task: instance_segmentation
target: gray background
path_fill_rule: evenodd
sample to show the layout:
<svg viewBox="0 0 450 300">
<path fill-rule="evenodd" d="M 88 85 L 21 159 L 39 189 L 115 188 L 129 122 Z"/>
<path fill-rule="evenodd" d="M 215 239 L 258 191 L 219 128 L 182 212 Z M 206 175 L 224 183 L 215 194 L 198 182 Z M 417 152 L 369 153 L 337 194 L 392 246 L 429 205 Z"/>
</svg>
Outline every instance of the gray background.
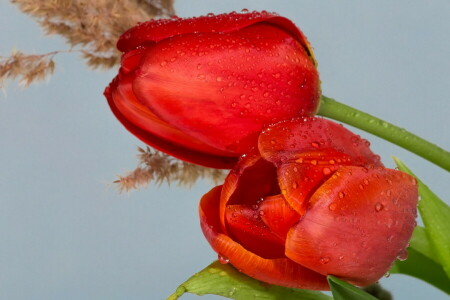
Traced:
<svg viewBox="0 0 450 300">
<path fill-rule="evenodd" d="M 119 194 L 110 183 L 119 175 L 136 167 L 136 146 L 143 145 L 114 119 L 102 95 L 103 90 L 116 72 L 89 71 L 77 54 L 63 54 L 56 57 L 56 72 L 48 82 L 23 89 L 11 82 L 0 97 L 0 299 L 164 299 L 185 279 L 217 258 L 204 239 L 198 224 L 197 203 L 202 194 L 212 188 L 209 182 L 200 182 L 190 190 L 165 186 L 158 188 L 153 186 L 126 194 Z M 244 1 L 176 0 L 177 14 L 182 17 L 244 9 L 275 11 L 293 20 L 305 33 L 314 47 L 320 70 L 324 94 L 392 122 L 449 149 L 450 39 L 450 2 L 446 0 L 436 1 L 295 1 Z M 68 48 L 59 37 L 44 37 L 34 22 L 6 1 L 0 1 L 0 55 L 8 55 L 13 47 L 31 53 L 39 53 Z M 393 167 L 390 155 L 399 156 L 443 198 L 447 197 L 449 173 L 395 146 L 364 133 L 372 143 L 372 149 L 381 155 L 386 165 Z M 446 299 L 446 295 L 416 279 L 398 275 L 382 280 L 385 286 L 393 291 L 396 299 Z M 220 299 L 213 296 L 206 296 L 200 299 Z M 198 299 L 190 294 L 182 299 Z"/>
</svg>

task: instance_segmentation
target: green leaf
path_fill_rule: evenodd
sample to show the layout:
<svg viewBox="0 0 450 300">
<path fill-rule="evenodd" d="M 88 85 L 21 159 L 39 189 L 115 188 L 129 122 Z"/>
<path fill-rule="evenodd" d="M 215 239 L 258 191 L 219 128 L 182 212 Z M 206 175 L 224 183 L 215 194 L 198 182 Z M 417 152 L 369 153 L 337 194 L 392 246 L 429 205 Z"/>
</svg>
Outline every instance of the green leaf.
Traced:
<svg viewBox="0 0 450 300">
<path fill-rule="evenodd" d="M 429 240 L 437 259 L 443 267 L 444 271 L 450 279 L 450 207 L 436 195 L 421 181 L 416 177 L 418 181 L 419 192 L 421 199 L 418 206 L 420 214 L 425 225 L 426 232 L 428 236 Z M 397 158 L 393 157 L 399 169 L 413 176 L 415 176 L 410 169 L 406 167 L 406 165 Z"/>
<path fill-rule="evenodd" d="M 432 285 L 450 295 L 450 281 L 446 275 L 441 265 L 413 248 L 411 246 L 408 250 L 408 259 L 404 261 L 396 261 L 395 263 L 389 272 L 393 274 L 403 274 L 415 277 L 420 279 Z"/>
<path fill-rule="evenodd" d="M 320 292 L 307 290 L 288 288 L 272 285 L 258 281 L 243 274 L 238 271 L 229 264 L 224 265 L 216 261 L 198 273 L 189 278 L 188 280 L 179 286 L 175 293 L 168 297 L 167 300 L 176 300 L 185 293 L 190 293 L 198 295 L 214 294 L 232 299 L 241 300 L 255 299 L 256 300 L 329 300 L 333 298 Z"/>
<path fill-rule="evenodd" d="M 333 276 L 327 276 L 328 281 L 331 288 L 332 293 L 335 300 L 377 300 L 377 298 L 367 293 L 361 289 L 348 283 Z"/>
<path fill-rule="evenodd" d="M 433 247 L 430 242 L 428 238 L 428 235 L 425 228 L 420 226 L 416 226 L 413 233 L 410 243 L 409 249 L 413 249 L 418 252 L 435 262 L 439 264 L 440 263 L 434 252 Z"/>
</svg>

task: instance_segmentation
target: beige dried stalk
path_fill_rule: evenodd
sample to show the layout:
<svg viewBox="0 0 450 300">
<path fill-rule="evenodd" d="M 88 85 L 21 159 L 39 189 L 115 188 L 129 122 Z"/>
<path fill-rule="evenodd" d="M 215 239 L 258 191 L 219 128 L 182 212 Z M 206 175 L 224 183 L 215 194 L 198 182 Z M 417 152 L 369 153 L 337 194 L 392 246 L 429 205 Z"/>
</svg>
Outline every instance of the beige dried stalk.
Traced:
<svg viewBox="0 0 450 300">
<path fill-rule="evenodd" d="M 0 88 L 4 87 L 4 84 L 7 78 L 13 79 L 20 78 L 20 84 L 26 87 L 30 85 L 31 82 L 38 80 L 42 80 L 53 73 L 55 64 L 54 65 L 53 57 L 57 52 L 48 53 L 43 55 L 27 55 L 19 51 L 15 51 L 8 57 L 0 57 Z"/>
<path fill-rule="evenodd" d="M 41 80 L 54 71 L 53 55 L 63 52 L 81 52 L 87 63 L 90 67 L 108 69 L 119 63 L 120 55 L 115 46 L 118 38 L 124 31 L 140 22 L 155 18 L 167 17 L 173 15 L 173 0 L 98 0 L 94 1 L 88 0 L 10 0 L 24 13 L 33 17 L 48 35 L 57 34 L 65 38 L 71 49 L 64 51 L 55 51 L 50 53 L 38 55 L 27 55 L 21 52 L 15 52 L 9 57 L 0 57 L 0 80 L 21 78 L 25 86 L 34 81 Z"/>
<path fill-rule="evenodd" d="M 146 186 L 151 182 L 161 185 L 163 183 L 177 183 L 179 186 L 190 187 L 199 179 L 210 179 L 214 184 L 218 184 L 224 180 L 226 173 L 222 170 L 207 168 L 178 160 L 166 154 L 160 152 L 149 147 L 144 148 L 138 148 L 139 165 L 134 171 L 130 172 L 124 176 L 119 176 L 119 179 L 115 181 L 121 191 L 128 191 Z"/>
</svg>

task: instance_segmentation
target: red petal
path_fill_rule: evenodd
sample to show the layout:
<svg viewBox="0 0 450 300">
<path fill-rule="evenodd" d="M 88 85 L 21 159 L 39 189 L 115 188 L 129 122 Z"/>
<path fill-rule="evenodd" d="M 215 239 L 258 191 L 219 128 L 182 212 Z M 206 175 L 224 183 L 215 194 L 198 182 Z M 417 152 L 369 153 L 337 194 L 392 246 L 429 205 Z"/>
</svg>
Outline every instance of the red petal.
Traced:
<svg viewBox="0 0 450 300">
<path fill-rule="evenodd" d="M 223 230 L 226 234 L 225 222 L 226 206 L 234 204 L 246 205 L 251 206 L 256 205 L 261 201 L 264 196 L 275 195 L 280 193 L 276 177 L 276 170 L 273 164 L 263 160 L 258 154 L 248 154 L 242 158 L 229 174 L 226 179 L 224 184 L 220 202 L 220 217 Z"/>
<path fill-rule="evenodd" d="M 303 215 L 308 207 L 310 197 L 323 182 L 330 177 L 333 172 L 338 168 L 334 165 L 316 166 L 316 165 L 296 163 L 287 163 L 281 165 L 277 170 L 280 189 L 286 201 L 298 214 Z"/>
<path fill-rule="evenodd" d="M 284 241 L 289 230 L 300 218 L 300 215 L 293 210 L 288 204 L 282 195 L 277 195 L 275 196 L 265 197 L 259 206 L 259 210 L 258 210 L 260 217 L 270 230 L 272 232 Z"/>
<path fill-rule="evenodd" d="M 117 44 L 118 49 L 123 52 L 129 51 L 145 44 L 158 42 L 164 39 L 180 35 L 192 33 L 224 33 L 237 31 L 254 24 L 262 22 L 272 24 L 284 30 L 297 39 L 307 50 L 313 59 L 312 49 L 303 33 L 289 20 L 275 14 L 259 12 L 253 12 L 244 14 L 232 13 L 216 15 L 211 15 L 192 18 L 177 18 L 153 20 L 142 23 L 130 29 L 121 36 Z"/>
<path fill-rule="evenodd" d="M 131 79 L 130 75 L 118 75 L 104 92 L 112 111 L 118 120 L 132 133 L 147 144 L 155 148 L 178 158 L 201 165 L 217 168 L 231 168 L 236 162 L 236 157 L 230 157 L 229 153 L 223 152 L 202 143 L 188 136 L 161 120 L 144 106 L 138 102 L 131 89 Z"/>
<path fill-rule="evenodd" d="M 199 140 L 221 150 L 240 154 L 248 152 L 250 148 L 255 146 L 259 133 L 271 123 L 301 115 L 312 115 L 317 108 L 319 96 L 319 81 L 316 69 L 302 47 L 281 29 L 264 24 L 259 24 L 238 31 L 224 34 L 209 33 L 184 35 L 161 41 L 148 49 L 133 84 L 134 91 L 139 100 L 162 119 Z"/>
<path fill-rule="evenodd" d="M 257 207 L 251 207 L 243 205 L 229 205 L 226 209 L 226 220 L 227 230 L 230 237 L 249 251 L 254 253 L 264 258 L 284 258 L 284 238 L 283 240 L 273 233 L 270 230 L 261 219 L 260 211 L 257 210 Z"/>
<path fill-rule="evenodd" d="M 270 259 L 265 259 L 247 250 L 227 236 L 221 232 L 218 213 L 218 204 L 221 192 L 221 186 L 218 186 L 203 196 L 200 202 L 199 209 L 202 230 L 206 238 L 216 252 L 230 260 L 228 261 L 240 271 L 256 279 L 272 284 L 290 287 L 317 290 L 327 290 L 329 289 L 325 276 L 319 274 L 297 264 L 286 258 Z"/>
<path fill-rule="evenodd" d="M 342 165 L 347 164 L 363 166 L 371 165 L 382 166 L 378 156 L 373 153 L 369 147 L 369 142 L 356 135 L 339 124 L 325 119 L 304 117 L 306 118 L 296 119 L 288 121 L 280 122 L 263 131 L 259 137 L 259 149 L 263 158 L 279 165 L 284 162 L 295 160 L 304 160 L 316 165 L 327 164 L 333 164 Z"/>
<path fill-rule="evenodd" d="M 399 171 L 383 168 L 368 170 L 360 167 L 346 166 L 340 168 L 332 177 L 321 186 L 311 198 L 311 207 L 296 226 L 289 231 L 286 243 L 286 255 L 298 263 L 325 275 L 332 274 L 359 285 L 366 285 L 376 281 L 388 271 L 396 257 L 402 254 L 407 245 L 415 226 L 416 208 L 418 196 L 417 187 L 412 177 Z"/>
</svg>

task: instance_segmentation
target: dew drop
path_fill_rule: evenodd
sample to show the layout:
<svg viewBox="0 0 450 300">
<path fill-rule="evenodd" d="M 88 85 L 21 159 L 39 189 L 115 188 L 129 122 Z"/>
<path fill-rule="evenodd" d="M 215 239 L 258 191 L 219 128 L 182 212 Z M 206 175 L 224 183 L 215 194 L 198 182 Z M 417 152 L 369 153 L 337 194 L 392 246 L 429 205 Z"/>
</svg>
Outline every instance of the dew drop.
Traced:
<svg viewBox="0 0 450 300">
<path fill-rule="evenodd" d="M 330 262 L 330 257 L 321 257 L 320 259 L 320 263 L 325 264 L 326 264 Z"/>
<path fill-rule="evenodd" d="M 383 275 L 385 278 L 389 278 L 391 274 L 389 273 L 391 272 L 387 272 Z"/>
<path fill-rule="evenodd" d="M 335 211 L 337 208 L 337 204 L 335 203 L 331 203 L 328 207 L 330 211 Z"/>
<path fill-rule="evenodd" d="M 317 160 L 312 160 L 309 162 L 313 165 L 317 165 L 318 161 L 317 163 Z"/>
<path fill-rule="evenodd" d="M 328 175 L 331 174 L 331 169 L 327 167 L 323 168 L 323 173 L 324 175 Z"/>
<path fill-rule="evenodd" d="M 339 256 L 339 260 L 342 260 L 344 257 L 344 255 L 340 255 L 342 256 Z"/>
<path fill-rule="evenodd" d="M 218 261 L 222 264 L 227 264 L 229 263 L 229 259 L 226 257 L 220 254 L 218 256 Z"/>
<path fill-rule="evenodd" d="M 366 179 L 365 178 L 363 182 L 365 185 L 369 185 L 369 181 Z"/>
<path fill-rule="evenodd" d="M 231 105 L 232 107 L 236 107 L 237 105 L 236 101 L 235 103 L 234 101 Z"/>
<path fill-rule="evenodd" d="M 205 75 L 203 74 L 199 74 L 198 73 L 197 78 L 201 80 L 205 79 Z"/>
<path fill-rule="evenodd" d="M 319 148 L 320 147 L 319 143 L 315 142 L 313 142 L 312 141 L 311 146 L 315 148 Z"/>
<path fill-rule="evenodd" d="M 222 81 L 222 77 L 217 77 L 216 80 L 217 82 L 221 82 Z"/>
<path fill-rule="evenodd" d="M 382 210 L 383 210 L 384 206 L 382 203 L 378 202 L 375 204 L 375 209 L 378 213 L 379 212 Z"/>
<path fill-rule="evenodd" d="M 161 66 L 163 67 L 167 65 L 167 60 L 166 62 L 165 60 L 161 62 L 160 65 Z"/>
<path fill-rule="evenodd" d="M 295 189 L 297 189 L 298 185 L 298 183 L 297 182 L 293 182 L 292 184 L 292 188 Z"/>
<path fill-rule="evenodd" d="M 408 257 L 408 253 L 406 249 L 403 249 L 398 255 L 397 259 L 401 261 L 403 261 L 407 259 Z"/>
<path fill-rule="evenodd" d="M 338 195 L 340 199 L 341 197 L 341 199 L 345 197 L 345 193 L 343 192 L 339 192 Z"/>
<path fill-rule="evenodd" d="M 248 13 L 249 11 L 249 10 L 245 8 L 240 11 L 243 13 Z"/>
</svg>

